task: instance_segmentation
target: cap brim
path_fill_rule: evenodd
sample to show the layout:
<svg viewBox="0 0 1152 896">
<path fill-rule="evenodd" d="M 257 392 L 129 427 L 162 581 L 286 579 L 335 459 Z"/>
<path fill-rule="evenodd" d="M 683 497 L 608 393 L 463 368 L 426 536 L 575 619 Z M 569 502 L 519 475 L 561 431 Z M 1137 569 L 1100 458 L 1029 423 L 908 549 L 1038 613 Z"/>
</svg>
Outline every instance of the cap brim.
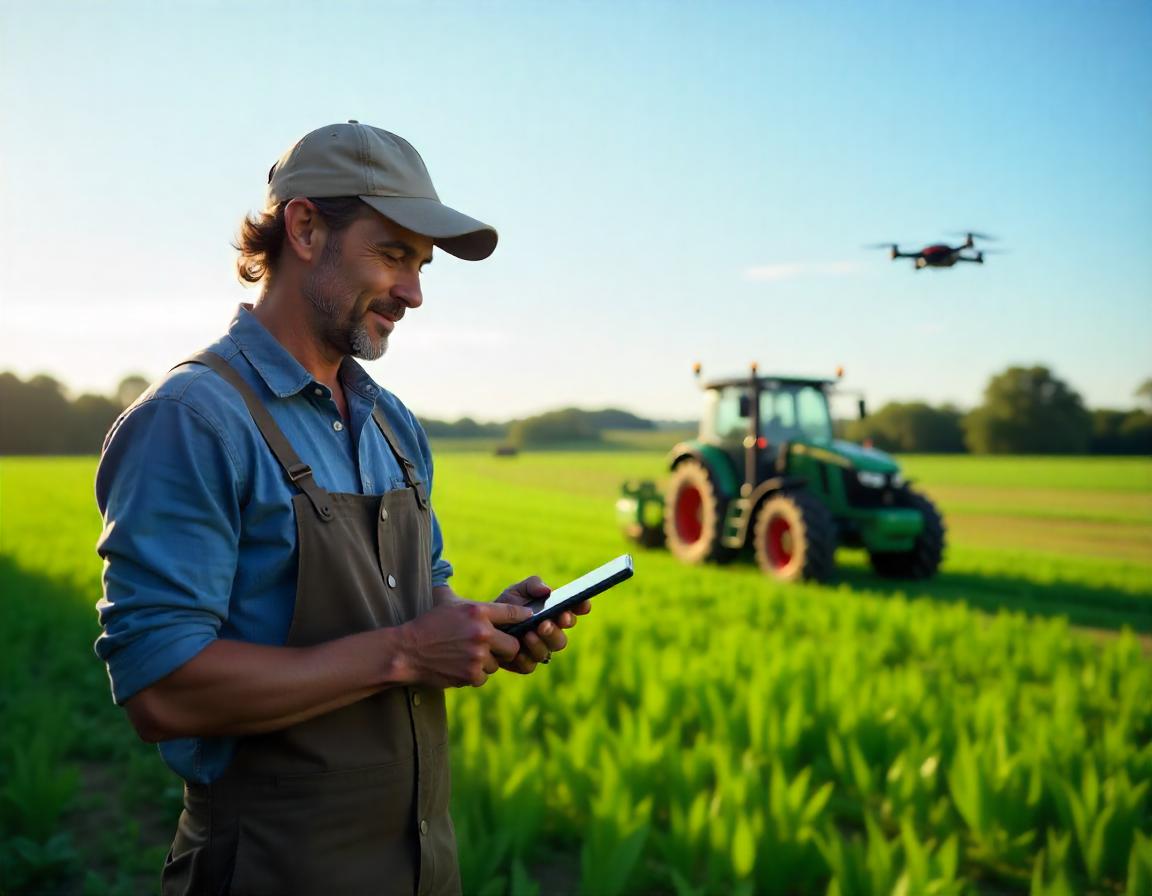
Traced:
<svg viewBox="0 0 1152 896">
<path fill-rule="evenodd" d="M 465 260 L 482 260 L 491 255 L 497 245 L 498 235 L 494 228 L 444 205 L 434 199 L 362 195 L 358 197 L 387 218 L 414 232 L 431 238 L 436 246 L 453 255 Z"/>
</svg>

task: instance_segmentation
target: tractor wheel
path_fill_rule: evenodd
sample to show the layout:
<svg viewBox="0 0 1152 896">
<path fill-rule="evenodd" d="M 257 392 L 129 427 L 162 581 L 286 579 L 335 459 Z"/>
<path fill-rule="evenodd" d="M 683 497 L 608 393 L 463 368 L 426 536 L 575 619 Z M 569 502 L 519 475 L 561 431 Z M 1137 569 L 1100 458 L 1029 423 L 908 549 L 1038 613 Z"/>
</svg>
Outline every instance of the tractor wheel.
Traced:
<svg viewBox="0 0 1152 896">
<path fill-rule="evenodd" d="M 802 491 L 783 491 L 772 496 L 761 505 L 756 517 L 753 536 L 755 557 L 762 571 L 782 581 L 826 581 L 833 575 L 836 540 L 834 522 L 825 505 L 812 494 Z"/>
<path fill-rule="evenodd" d="M 723 546 L 721 538 L 726 505 L 707 467 L 695 459 L 685 459 L 675 466 L 665 494 L 664 534 L 668 549 L 683 562 L 697 564 L 707 561 L 726 562 L 735 555 L 735 551 Z"/>
<path fill-rule="evenodd" d="M 902 552 L 870 552 L 870 560 L 875 573 L 884 577 L 906 579 L 925 579 L 934 576 L 941 563 L 945 547 L 946 532 L 942 517 L 932 501 L 920 494 L 908 490 L 902 505 L 919 510 L 925 522 L 911 550 Z"/>
</svg>

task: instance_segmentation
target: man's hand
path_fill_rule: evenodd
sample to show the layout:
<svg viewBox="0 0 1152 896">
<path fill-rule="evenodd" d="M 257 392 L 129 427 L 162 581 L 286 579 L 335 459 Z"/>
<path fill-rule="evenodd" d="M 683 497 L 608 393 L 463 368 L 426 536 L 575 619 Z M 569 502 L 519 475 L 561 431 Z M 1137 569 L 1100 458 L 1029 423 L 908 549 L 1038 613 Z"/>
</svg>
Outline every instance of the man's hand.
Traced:
<svg viewBox="0 0 1152 896">
<path fill-rule="evenodd" d="M 399 627 L 404 679 L 432 688 L 471 686 L 480 687 L 501 666 L 514 660 L 521 646 L 516 638 L 498 630 L 495 626 L 512 624 L 530 618 L 532 612 L 520 606 L 458 599 L 442 604 Z"/>
<path fill-rule="evenodd" d="M 569 611 L 564 611 L 553 621 L 545 621 L 533 632 L 526 632 L 521 639 L 522 649 L 512 660 L 500 663 L 501 668 L 522 674 L 528 674 L 535 670 L 537 664 L 549 661 L 551 654 L 563 650 L 567 644 L 567 637 L 564 630 L 575 627 L 578 615 L 587 615 L 591 609 L 590 601 L 585 600 Z M 507 588 L 493 603 L 522 606 L 548 596 L 552 591 L 539 577 L 533 576 Z"/>
</svg>

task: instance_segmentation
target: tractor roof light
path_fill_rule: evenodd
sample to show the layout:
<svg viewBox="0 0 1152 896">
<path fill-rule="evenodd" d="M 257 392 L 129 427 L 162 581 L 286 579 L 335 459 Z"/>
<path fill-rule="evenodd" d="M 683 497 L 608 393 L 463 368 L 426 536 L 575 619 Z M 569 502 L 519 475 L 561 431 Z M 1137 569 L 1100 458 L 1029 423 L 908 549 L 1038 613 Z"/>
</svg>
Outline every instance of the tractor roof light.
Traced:
<svg viewBox="0 0 1152 896">
<path fill-rule="evenodd" d="M 836 366 L 835 374 L 838 379 L 843 379 L 845 371 L 843 365 Z"/>
<path fill-rule="evenodd" d="M 702 370 L 702 363 L 698 361 L 694 362 L 692 367 L 694 375 L 698 378 L 700 377 Z"/>
</svg>

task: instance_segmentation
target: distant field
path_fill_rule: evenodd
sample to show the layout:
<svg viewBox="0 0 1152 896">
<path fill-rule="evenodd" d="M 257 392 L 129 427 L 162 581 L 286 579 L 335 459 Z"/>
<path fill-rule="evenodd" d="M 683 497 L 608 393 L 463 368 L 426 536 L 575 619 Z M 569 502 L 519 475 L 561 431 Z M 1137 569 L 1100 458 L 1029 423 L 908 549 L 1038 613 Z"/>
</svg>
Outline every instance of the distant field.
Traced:
<svg viewBox="0 0 1152 896">
<path fill-rule="evenodd" d="M 1134 632 L 1152 633 L 1152 460 L 908 457 L 904 467 L 944 508 L 951 540 L 942 574 L 930 583 L 900 584 L 874 578 L 861 552 L 842 552 L 840 580 L 829 586 L 781 586 L 762 577 L 751 563 L 689 569 L 661 551 L 636 551 L 637 578 L 602 598 L 555 663 L 528 679 L 498 675 L 485 689 L 452 692 L 455 800 L 463 872 L 469 893 L 894 893 L 1111 893 L 1152 891 L 1152 661 Z M 152 749 L 137 742 L 109 697 L 104 671 L 92 653 L 100 569 L 93 547 L 99 526 L 92 499 L 93 459 L 0 459 L 0 676 L 0 892 L 138 893 L 151 891 L 175 824 L 180 788 Z M 510 582 L 536 572 L 554 585 L 628 548 L 613 527 L 612 504 L 621 478 L 661 478 L 668 433 L 658 443 L 612 451 L 551 452 L 508 458 L 438 446 L 435 499 L 461 594 L 488 599 Z"/>
</svg>

